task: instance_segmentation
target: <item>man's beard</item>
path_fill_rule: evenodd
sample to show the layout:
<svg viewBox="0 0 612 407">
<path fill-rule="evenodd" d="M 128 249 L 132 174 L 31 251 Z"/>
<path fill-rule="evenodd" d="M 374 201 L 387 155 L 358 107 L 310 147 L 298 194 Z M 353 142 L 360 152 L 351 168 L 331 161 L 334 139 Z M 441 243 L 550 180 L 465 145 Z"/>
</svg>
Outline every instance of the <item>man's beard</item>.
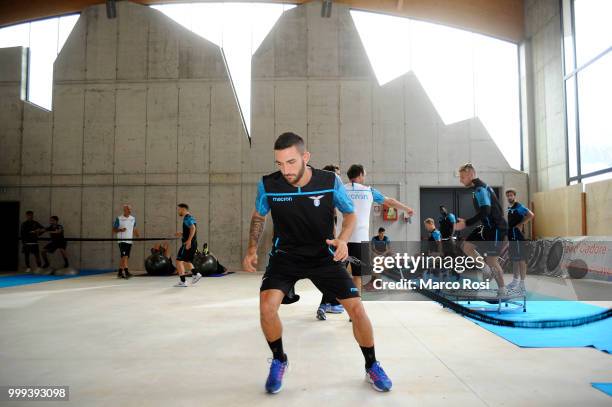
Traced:
<svg viewBox="0 0 612 407">
<path fill-rule="evenodd" d="M 306 166 L 304 162 L 303 161 L 302 166 L 298 173 L 297 173 L 294 181 L 291 181 L 288 177 L 289 175 L 293 175 L 294 174 L 290 174 L 284 175 L 286 181 L 293 185 L 299 183 L 305 172 Z"/>
</svg>

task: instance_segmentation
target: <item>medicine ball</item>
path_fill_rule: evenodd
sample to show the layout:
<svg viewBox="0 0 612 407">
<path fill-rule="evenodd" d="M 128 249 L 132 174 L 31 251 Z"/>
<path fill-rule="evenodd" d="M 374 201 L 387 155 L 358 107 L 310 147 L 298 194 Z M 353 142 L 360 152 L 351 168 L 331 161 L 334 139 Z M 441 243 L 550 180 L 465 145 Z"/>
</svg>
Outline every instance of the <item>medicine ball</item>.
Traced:
<svg viewBox="0 0 612 407">
<path fill-rule="evenodd" d="M 169 259 L 161 254 L 156 253 L 149 256 L 145 261 L 145 268 L 148 274 L 156 276 L 166 275 L 170 275 L 174 273 L 174 270 Z"/>
<path fill-rule="evenodd" d="M 216 274 L 218 269 L 218 263 L 216 258 L 211 254 L 206 254 L 198 252 L 194 255 L 193 264 L 195 270 L 204 276 L 207 275 Z"/>
</svg>

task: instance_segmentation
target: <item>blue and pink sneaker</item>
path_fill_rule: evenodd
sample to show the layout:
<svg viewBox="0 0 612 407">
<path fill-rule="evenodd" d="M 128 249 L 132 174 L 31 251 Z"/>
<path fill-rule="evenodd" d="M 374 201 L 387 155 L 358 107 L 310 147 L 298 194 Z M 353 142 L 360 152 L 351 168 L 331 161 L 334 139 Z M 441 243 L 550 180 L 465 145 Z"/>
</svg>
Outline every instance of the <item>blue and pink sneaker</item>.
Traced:
<svg viewBox="0 0 612 407">
<path fill-rule="evenodd" d="M 277 359 L 273 359 L 271 363 L 269 374 L 265 386 L 266 392 L 273 394 L 279 393 L 282 388 L 282 383 L 283 377 L 288 365 L 287 361 L 283 362 Z"/>
<path fill-rule="evenodd" d="M 380 364 L 377 360 L 370 369 L 366 369 L 366 378 L 368 382 L 372 384 L 372 387 L 376 390 L 380 392 L 385 392 L 390 391 L 392 386 L 392 382 L 386 374 L 380 365 Z"/>
</svg>

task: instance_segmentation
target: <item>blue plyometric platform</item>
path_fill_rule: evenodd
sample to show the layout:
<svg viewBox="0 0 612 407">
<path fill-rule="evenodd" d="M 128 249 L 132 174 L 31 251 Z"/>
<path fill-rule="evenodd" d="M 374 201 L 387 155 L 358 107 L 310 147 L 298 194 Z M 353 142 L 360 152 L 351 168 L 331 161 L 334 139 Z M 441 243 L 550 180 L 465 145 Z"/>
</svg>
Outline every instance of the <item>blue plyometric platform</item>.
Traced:
<svg viewBox="0 0 612 407">
<path fill-rule="evenodd" d="M 612 353 L 612 318 L 576 327 L 538 329 L 530 328 L 517 328 L 500 326 L 474 321 L 478 325 L 521 347 L 543 348 L 564 347 L 593 347 L 608 353 Z M 559 320 L 578 318 L 601 313 L 607 309 L 578 301 L 528 301 L 527 312 L 514 312 L 491 315 L 499 318 L 516 321 Z"/>
<path fill-rule="evenodd" d="M 82 269 L 78 271 L 79 275 L 64 275 L 60 276 L 50 275 L 40 275 L 28 274 L 8 276 L 0 276 L 0 288 L 4 288 L 46 282 L 94 275 L 108 273 L 115 271 L 111 269 Z"/>
</svg>

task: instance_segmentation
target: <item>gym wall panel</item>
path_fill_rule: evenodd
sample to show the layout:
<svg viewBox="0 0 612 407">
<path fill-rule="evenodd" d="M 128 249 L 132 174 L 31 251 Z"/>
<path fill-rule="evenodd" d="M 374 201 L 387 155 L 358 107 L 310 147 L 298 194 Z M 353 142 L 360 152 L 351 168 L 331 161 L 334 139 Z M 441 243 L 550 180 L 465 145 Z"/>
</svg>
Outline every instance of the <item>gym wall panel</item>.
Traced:
<svg viewBox="0 0 612 407">
<path fill-rule="evenodd" d="M 316 168 L 321 168 L 329 164 L 339 164 L 339 87 L 337 83 L 330 83 L 326 81 L 309 80 L 308 84 L 308 124 L 307 147 L 313 156 L 311 161 Z"/>
<path fill-rule="evenodd" d="M 338 77 L 338 72 L 339 53 L 338 46 L 338 13 L 332 13 L 329 18 L 321 18 L 321 9 L 313 7 L 307 7 L 306 10 L 308 27 L 307 32 L 307 64 L 308 70 L 307 75 L 309 78 L 324 77 Z"/>
<path fill-rule="evenodd" d="M 114 85 L 99 85 L 94 88 L 86 89 L 85 94 L 84 135 L 83 146 L 83 172 L 90 174 L 113 174 L 113 158 L 115 146 L 115 111 L 116 107 L 115 98 L 115 90 Z"/>
<path fill-rule="evenodd" d="M 21 164 L 21 153 L 22 131 L 21 125 L 23 112 L 23 103 L 17 104 L 13 102 L 20 99 L 20 89 L 17 83 L 11 83 L 4 86 L 0 86 L 0 143 L 2 147 L 2 157 L 0 160 L 0 174 L 20 174 Z"/>
<path fill-rule="evenodd" d="M 23 137 L 21 154 L 22 158 L 22 166 L 21 170 L 23 175 L 47 174 L 51 173 L 52 122 L 52 113 L 39 108 L 29 103 L 24 103 Z"/>
<path fill-rule="evenodd" d="M 535 225 L 535 237 L 582 236 L 582 185 L 578 184 L 570 186 L 542 192 L 538 192 L 533 195 L 534 208 L 534 212 L 536 216 Z"/>
<path fill-rule="evenodd" d="M 612 201 L 612 179 L 588 184 L 585 185 L 586 193 L 587 232 L 588 236 L 612 236 L 612 214 L 610 211 L 610 204 Z"/>
<path fill-rule="evenodd" d="M 297 7 L 286 12 L 276 25 L 273 33 L 273 37 L 275 47 L 274 54 L 274 72 L 276 78 L 286 77 L 284 78 L 307 77 L 307 32 L 306 7 Z"/>
<path fill-rule="evenodd" d="M 147 124 L 146 147 L 146 173 L 175 173 L 177 169 L 178 95 L 178 89 L 176 84 L 156 84 L 149 84 L 147 96 Z"/>
<path fill-rule="evenodd" d="M 351 164 L 358 163 L 362 164 L 366 168 L 372 168 L 372 145 L 373 141 L 372 126 L 372 87 L 374 83 L 369 81 L 345 80 L 340 81 L 340 110 L 339 114 L 340 126 L 340 165 L 344 174 Z"/>
<path fill-rule="evenodd" d="M 178 79 L 179 67 L 179 32 L 181 28 L 178 24 L 166 17 L 156 10 L 150 10 L 149 16 L 148 49 L 148 79 Z"/>
<path fill-rule="evenodd" d="M 373 100 L 373 146 L 372 151 L 373 161 L 372 166 L 379 172 L 405 172 L 405 142 L 406 138 L 404 134 L 404 82 L 403 78 L 398 78 L 380 87 L 376 86 L 372 86 Z"/>
<path fill-rule="evenodd" d="M 134 7 L 128 2 L 116 2 L 118 30 L 120 34 L 117 39 L 117 79 L 122 80 L 144 80 L 147 76 L 147 54 L 149 23 L 150 19 L 147 9 L 140 7 Z"/>
<path fill-rule="evenodd" d="M 89 80 L 107 80 L 116 78 L 117 70 L 117 23 L 118 19 L 109 19 L 106 15 L 106 11 L 102 8 L 96 7 L 92 7 L 85 10 L 87 22 L 86 70 L 86 78 Z"/>
<path fill-rule="evenodd" d="M 289 80 L 287 81 L 277 81 L 275 85 L 275 108 L 276 136 L 288 131 L 293 132 L 303 137 L 308 145 L 308 133 L 307 129 L 308 115 L 308 85 L 306 80 L 299 81 Z"/>
<path fill-rule="evenodd" d="M 211 112 L 210 147 L 212 152 L 210 157 L 210 172 L 215 173 L 241 173 L 242 161 L 241 154 L 242 150 L 241 143 L 246 141 L 239 113 L 231 87 L 228 82 L 214 83 L 211 89 Z"/>
<path fill-rule="evenodd" d="M 252 107 L 251 144 L 244 142 L 242 145 L 242 156 L 244 161 L 243 168 L 243 172 L 269 173 L 275 171 L 274 160 L 273 145 L 276 137 L 275 124 L 275 104 L 274 102 L 275 94 L 274 84 L 270 81 L 261 80 L 253 82 L 252 91 Z"/>
<path fill-rule="evenodd" d="M 179 94 L 178 165 L 178 172 L 183 173 L 195 174 L 208 172 L 209 168 L 210 152 L 210 110 L 211 106 L 210 99 L 210 86 L 206 83 L 192 83 L 179 86 Z"/>
<path fill-rule="evenodd" d="M 53 126 L 53 153 L 52 174 L 81 174 L 83 163 L 84 99 L 84 89 L 80 86 L 56 85 L 54 87 L 54 95 Z"/>
<path fill-rule="evenodd" d="M 114 174 L 143 174 L 145 171 L 145 166 L 146 154 L 142 153 L 146 151 L 147 121 L 147 90 L 145 85 L 139 84 L 132 84 L 130 85 L 122 85 L 116 89 L 116 129 L 115 136 L 114 169 Z"/>
</svg>

